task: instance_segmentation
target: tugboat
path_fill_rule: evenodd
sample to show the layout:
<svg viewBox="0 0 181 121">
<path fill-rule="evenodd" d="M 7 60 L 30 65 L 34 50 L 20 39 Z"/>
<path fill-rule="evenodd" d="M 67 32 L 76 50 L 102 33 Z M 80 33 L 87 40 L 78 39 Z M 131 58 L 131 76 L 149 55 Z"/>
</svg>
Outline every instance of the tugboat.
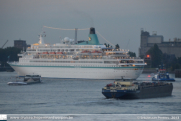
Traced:
<svg viewBox="0 0 181 121">
<path fill-rule="evenodd" d="M 172 83 L 158 82 L 143 82 L 125 81 L 116 81 L 112 84 L 108 84 L 103 88 L 102 89 L 102 94 L 107 98 L 127 99 L 135 99 L 150 98 L 163 97 L 167 96 L 171 96 L 173 88 L 173 87 Z"/>
<path fill-rule="evenodd" d="M 161 64 L 159 70 L 157 70 L 157 75 L 156 73 L 152 79 L 152 81 L 172 81 L 172 82 L 176 80 L 174 78 L 170 78 L 169 75 L 168 71 L 167 73 L 165 68 L 163 63 L 162 66 Z"/>
<path fill-rule="evenodd" d="M 25 85 L 29 84 L 40 83 L 41 81 L 41 76 L 39 75 L 27 75 L 25 76 L 23 81 L 9 82 L 6 84 L 11 85 Z"/>
</svg>

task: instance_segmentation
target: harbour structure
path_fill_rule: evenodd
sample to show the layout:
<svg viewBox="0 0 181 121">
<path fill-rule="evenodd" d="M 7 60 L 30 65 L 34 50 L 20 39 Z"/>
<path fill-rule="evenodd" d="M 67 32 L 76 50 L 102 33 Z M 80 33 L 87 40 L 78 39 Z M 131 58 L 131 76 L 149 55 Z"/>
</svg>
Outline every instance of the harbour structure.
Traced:
<svg viewBox="0 0 181 121">
<path fill-rule="evenodd" d="M 70 78 L 93 79 L 119 79 L 123 77 L 126 79 L 137 79 L 142 72 L 145 64 L 143 59 L 135 57 L 129 57 L 128 50 L 121 49 L 107 48 L 103 45 L 100 44 L 97 36 L 95 32 L 95 28 L 90 28 L 89 39 L 88 41 L 77 42 L 73 40 L 66 37 L 61 41 L 63 42 L 51 45 L 45 43 L 43 39 L 44 35 L 42 33 L 40 36 L 39 42 L 31 45 L 31 47 L 27 48 L 26 52 L 23 52 L 17 55 L 20 55 L 19 62 L 8 62 L 11 67 L 17 72 L 19 76 L 32 75 L 32 74 L 41 75 L 41 77 L 60 78 Z"/>
<path fill-rule="evenodd" d="M 116 81 L 112 84 L 108 84 L 103 88 L 102 89 L 102 93 L 106 98 L 110 98 L 127 99 L 134 99 L 151 98 L 160 97 L 171 96 L 172 94 L 173 87 L 172 83 L 158 82 L 142 82 L 126 81 L 120 80 L 122 81 Z"/>
<path fill-rule="evenodd" d="M 175 78 L 181 78 L 181 69 L 175 69 Z"/>
<path fill-rule="evenodd" d="M 169 40 L 170 41 L 164 41 L 164 37 L 161 35 L 157 35 L 157 32 L 153 32 L 153 33 L 151 36 L 149 32 L 145 31 L 142 28 L 141 33 L 140 42 L 139 55 L 140 57 L 144 57 L 145 56 L 147 51 L 152 47 L 155 45 L 153 44 L 157 44 L 160 50 L 164 53 L 171 55 L 175 55 L 175 57 L 181 57 L 181 52 L 180 54 L 181 48 L 181 39 L 177 38 L 173 38 L 175 39 L 173 41 Z"/>
<path fill-rule="evenodd" d="M 14 40 L 14 47 L 18 48 L 22 50 L 24 50 L 28 47 L 30 47 L 30 45 L 27 45 L 26 40 L 22 40 L 21 39 L 17 40 Z"/>
</svg>

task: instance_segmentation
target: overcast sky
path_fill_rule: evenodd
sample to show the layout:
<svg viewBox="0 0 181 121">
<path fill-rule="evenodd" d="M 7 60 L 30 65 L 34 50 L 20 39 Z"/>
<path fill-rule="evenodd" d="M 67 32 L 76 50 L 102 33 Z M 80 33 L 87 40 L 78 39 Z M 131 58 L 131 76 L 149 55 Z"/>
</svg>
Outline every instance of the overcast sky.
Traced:
<svg viewBox="0 0 181 121">
<path fill-rule="evenodd" d="M 138 49 L 140 45 L 140 29 L 143 28 L 151 34 L 156 30 L 158 35 L 164 35 L 164 41 L 167 41 L 176 37 L 181 39 L 181 0 L 0 0 L 0 48 L 4 44 L 6 40 L 9 40 L 5 47 L 12 46 L 14 45 L 14 40 L 26 40 L 28 44 L 38 43 L 38 36 L 42 31 L 42 27 L 46 26 L 58 28 L 66 28 L 70 29 L 77 28 L 86 28 L 95 27 L 96 30 L 108 40 L 115 45 L 115 44 L 119 44 L 121 48 L 126 49 L 138 53 Z M 64 31 L 45 28 L 43 29 L 46 33 L 45 43 L 51 43 L 49 44 L 59 43 L 60 38 L 68 37 L 74 39 L 74 31 Z M 88 40 L 89 30 L 83 31 L 78 30 L 78 40 Z M 98 35 L 99 40 L 102 44 L 107 42 Z"/>
</svg>

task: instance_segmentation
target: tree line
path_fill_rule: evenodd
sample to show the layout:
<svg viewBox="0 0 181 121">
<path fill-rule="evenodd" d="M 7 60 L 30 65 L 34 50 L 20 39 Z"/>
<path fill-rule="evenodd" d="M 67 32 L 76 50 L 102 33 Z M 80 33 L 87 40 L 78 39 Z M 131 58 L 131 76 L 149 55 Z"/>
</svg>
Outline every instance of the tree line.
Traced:
<svg viewBox="0 0 181 121">
<path fill-rule="evenodd" d="M 7 64 L 7 61 L 18 61 L 19 59 L 19 58 L 17 54 L 19 54 L 21 50 L 21 49 L 14 47 L 8 47 L 4 49 L 0 49 L 0 63 L 1 65 L 0 66 L 2 67 L 6 66 L 4 67 L 9 67 L 9 64 Z"/>
<path fill-rule="evenodd" d="M 164 53 L 162 53 L 162 52 L 157 45 L 158 44 L 154 44 L 154 46 L 149 49 L 146 53 L 146 55 L 150 55 L 151 67 L 153 68 L 157 68 L 160 66 L 158 65 L 164 64 L 167 69 L 171 69 L 173 71 L 176 69 L 181 69 L 181 57 L 176 58 L 174 54 L 172 55 Z M 142 56 L 141 58 L 146 58 Z"/>
</svg>

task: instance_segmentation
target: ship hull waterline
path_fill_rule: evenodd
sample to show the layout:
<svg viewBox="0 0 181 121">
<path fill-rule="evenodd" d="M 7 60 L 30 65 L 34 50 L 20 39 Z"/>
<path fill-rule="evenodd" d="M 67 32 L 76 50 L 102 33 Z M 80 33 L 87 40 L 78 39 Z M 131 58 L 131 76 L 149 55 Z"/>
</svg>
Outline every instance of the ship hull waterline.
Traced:
<svg viewBox="0 0 181 121">
<path fill-rule="evenodd" d="M 50 78 L 71 78 L 90 79 L 121 79 L 122 77 L 125 79 L 137 79 L 141 74 L 143 70 L 143 68 L 137 69 L 139 70 L 135 70 L 132 68 L 123 68 L 119 69 L 115 68 L 102 68 L 98 67 L 94 68 L 93 67 L 91 68 L 83 67 L 85 68 L 73 67 L 75 68 L 69 67 L 62 67 L 54 66 L 48 67 L 38 66 L 32 67 L 30 66 L 28 67 L 13 65 L 10 66 L 16 71 L 19 76 L 24 76 L 30 74 L 34 74 L 41 75 L 41 77 Z"/>
</svg>

